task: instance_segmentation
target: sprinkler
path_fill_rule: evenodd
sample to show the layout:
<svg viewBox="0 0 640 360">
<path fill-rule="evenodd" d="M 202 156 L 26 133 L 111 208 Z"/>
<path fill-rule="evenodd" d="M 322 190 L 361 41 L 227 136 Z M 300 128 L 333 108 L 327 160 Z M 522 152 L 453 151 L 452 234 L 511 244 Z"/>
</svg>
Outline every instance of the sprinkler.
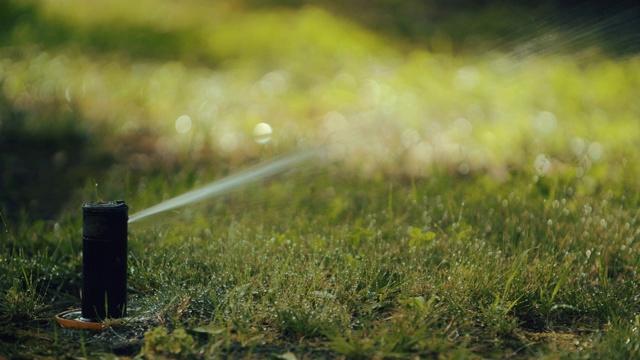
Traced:
<svg viewBox="0 0 640 360">
<path fill-rule="evenodd" d="M 83 272 L 82 303 L 81 314 L 76 310 L 59 314 L 56 318 L 61 325 L 68 327 L 102 329 L 102 321 L 108 318 L 121 318 L 126 316 L 127 304 L 126 298 L 127 254 L 127 237 L 128 207 L 122 199 L 117 201 L 96 202 L 83 205 Z"/>
<path fill-rule="evenodd" d="M 103 320 L 123 318 L 127 314 L 126 288 L 127 266 L 127 236 L 128 224 L 133 224 L 153 215 L 173 209 L 193 204 L 215 196 L 227 193 L 245 184 L 252 182 L 290 170 L 296 165 L 323 153 L 322 148 L 291 155 L 224 178 L 178 196 L 136 213 L 128 218 L 128 207 L 123 200 L 90 203 L 82 205 L 83 215 L 83 270 L 82 309 L 69 310 L 56 315 L 57 322 L 64 327 L 97 330 L 103 330 L 107 328 Z M 261 131 L 266 132 L 270 129 L 267 124 Z"/>
<path fill-rule="evenodd" d="M 109 318 L 120 318 L 126 316 L 126 286 L 127 264 L 127 232 L 128 208 L 122 199 L 118 201 L 91 203 L 83 205 L 83 275 L 82 312 L 83 318 L 93 321 Z"/>
</svg>

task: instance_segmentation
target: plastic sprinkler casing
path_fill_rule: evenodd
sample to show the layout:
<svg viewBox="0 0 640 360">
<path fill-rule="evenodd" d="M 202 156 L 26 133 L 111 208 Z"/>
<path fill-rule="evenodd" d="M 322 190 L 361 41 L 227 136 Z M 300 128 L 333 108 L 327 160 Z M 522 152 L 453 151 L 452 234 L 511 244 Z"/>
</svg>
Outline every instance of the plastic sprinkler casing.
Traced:
<svg viewBox="0 0 640 360">
<path fill-rule="evenodd" d="M 99 321 L 109 318 L 121 318 L 126 316 L 126 309 L 127 295 L 126 288 L 127 266 L 127 235 L 128 207 L 122 199 L 114 201 L 89 203 L 82 206 L 83 212 L 83 268 L 82 317 L 84 321 Z"/>
</svg>

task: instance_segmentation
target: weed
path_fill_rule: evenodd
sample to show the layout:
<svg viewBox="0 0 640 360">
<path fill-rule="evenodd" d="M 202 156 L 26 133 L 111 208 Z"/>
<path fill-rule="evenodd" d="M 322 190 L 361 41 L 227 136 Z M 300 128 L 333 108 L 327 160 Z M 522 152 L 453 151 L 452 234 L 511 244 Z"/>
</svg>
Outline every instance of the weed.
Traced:
<svg viewBox="0 0 640 360">
<path fill-rule="evenodd" d="M 195 341 L 193 337 L 187 333 L 185 329 L 181 328 L 175 329 L 172 333 L 168 333 L 166 329 L 162 327 L 158 327 L 149 331 L 144 334 L 145 345 L 140 354 L 142 356 L 150 358 L 162 358 L 167 357 L 184 358 L 188 357 L 194 353 L 194 347 Z"/>
</svg>

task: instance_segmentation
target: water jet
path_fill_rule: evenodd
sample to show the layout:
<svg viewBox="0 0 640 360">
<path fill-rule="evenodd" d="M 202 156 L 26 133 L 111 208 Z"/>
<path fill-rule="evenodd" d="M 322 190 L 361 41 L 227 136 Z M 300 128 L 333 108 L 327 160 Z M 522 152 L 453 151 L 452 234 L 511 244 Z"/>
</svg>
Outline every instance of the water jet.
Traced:
<svg viewBox="0 0 640 360">
<path fill-rule="evenodd" d="M 170 210 L 193 204 L 213 197 L 217 195 L 225 194 L 245 184 L 271 176 L 290 169 L 295 165 L 319 155 L 323 150 L 312 150 L 280 158 L 248 169 L 215 181 L 197 189 L 188 192 L 165 201 L 133 214 L 128 221 L 129 224 L 135 223 L 153 215 Z"/>
</svg>

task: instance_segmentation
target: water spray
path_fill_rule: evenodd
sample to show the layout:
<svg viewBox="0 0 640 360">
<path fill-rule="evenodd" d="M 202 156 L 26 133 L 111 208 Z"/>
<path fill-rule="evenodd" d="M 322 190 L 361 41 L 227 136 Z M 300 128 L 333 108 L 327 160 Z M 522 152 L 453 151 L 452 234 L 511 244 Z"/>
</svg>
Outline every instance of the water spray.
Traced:
<svg viewBox="0 0 640 360">
<path fill-rule="evenodd" d="M 141 211 L 134 214 L 128 220 L 129 224 L 139 221 L 147 217 L 163 212 L 199 202 L 224 193 L 227 193 L 240 186 L 266 177 L 271 176 L 291 168 L 295 165 L 319 155 L 322 150 L 316 150 L 296 154 L 254 167 L 227 177 L 173 198 Z"/>
<path fill-rule="evenodd" d="M 128 207 L 123 200 L 90 203 L 82 205 L 83 215 L 83 271 L 82 304 L 81 310 L 70 310 L 56 315 L 56 319 L 63 327 L 97 330 L 106 329 L 103 320 L 125 318 L 127 311 L 126 277 L 127 273 L 127 232 L 129 224 L 159 213 L 205 200 L 223 193 L 227 193 L 240 186 L 290 169 L 295 165 L 318 155 L 320 151 L 316 150 L 288 156 L 232 175 L 153 206 L 128 217 Z"/>
</svg>

